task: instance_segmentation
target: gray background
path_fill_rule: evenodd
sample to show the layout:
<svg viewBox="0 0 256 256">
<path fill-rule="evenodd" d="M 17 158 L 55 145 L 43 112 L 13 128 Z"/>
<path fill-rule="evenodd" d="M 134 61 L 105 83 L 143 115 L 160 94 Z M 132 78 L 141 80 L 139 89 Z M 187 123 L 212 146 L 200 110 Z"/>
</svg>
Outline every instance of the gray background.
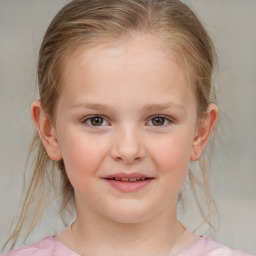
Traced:
<svg viewBox="0 0 256 256">
<path fill-rule="evenodd" d="M 210 33 L 215 43 L 218 52 L 220 65 L 215 77 L 219 106 L 221 110 L 219 133 L 222 145 L 217 147 L 216 154 L 211 170 L 211 181 L 213 193 L 218 205 L 220 216 L 220 223 L 216 233 L 209 232 L 217 241 L 248 252 L 256 254 L 256 155 L 255 151 L 256 139 L 256 20 L 256 0 L 251 0 L 185 0 L 199 16 Z M 63 4 L 69 2 L 62 0 L 0 0 L 0 132 L 0 246 L 8 236 L 10 223 L 21 206 L 21 199 L 24 194 L 22 183 L 24 167 L 28 145 L 34 128 L 30 116 L 30 106 L 36 95 L 36 63 L 38 51 L 43 34 L 50 21 Z M 56 216 L 52 218 L 51 211 L 56 206 L 52 205 L 44 215 L 43 219 L 27 242 L 33 242 L 44 236 L 53 234 L 62 227 Z M 184 214 L 183 219 L 185 223 L 190 229 L 194 229 L 200 221 L 191 211 Z"/>
</svg>

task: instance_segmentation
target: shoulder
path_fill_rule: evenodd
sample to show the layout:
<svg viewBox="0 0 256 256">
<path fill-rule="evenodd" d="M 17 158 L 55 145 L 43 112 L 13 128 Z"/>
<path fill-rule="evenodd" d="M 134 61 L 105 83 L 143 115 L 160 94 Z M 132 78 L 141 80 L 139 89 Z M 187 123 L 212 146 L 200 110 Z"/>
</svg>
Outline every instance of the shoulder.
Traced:
<svg viewBox="0 0 256 256">
<path fill-rule="evenodd" d="M 28 245 L 10 252 L 4 255 L 5 256 L 44 256 L 53 255 L 54 250 L 55 246 L 55 239 L 51 237 L 46 237 L 39 241 L 39 242 Z"/>
<path fill-rule="evenodd" d="M 62 243 L 56 240 L 55 238 L 48 236 L 39 241 L 39 242 L 31 244 L 5 254 L 4 256 L 78 256 L 76 253 L 72 252 L 69 248 L 65 247 Z"/>
<path fill-rule="evenodd" d="M 248 254 L 238 250 L 234 250 L 224 245 L 218 243 L 214 241 L 210 238 L 206 236 L 203 236 L 203 237 L 190 247 L 184 251 L 180 254 L 177 256 L 253 256 L 250 254 Z"/>
</svg>

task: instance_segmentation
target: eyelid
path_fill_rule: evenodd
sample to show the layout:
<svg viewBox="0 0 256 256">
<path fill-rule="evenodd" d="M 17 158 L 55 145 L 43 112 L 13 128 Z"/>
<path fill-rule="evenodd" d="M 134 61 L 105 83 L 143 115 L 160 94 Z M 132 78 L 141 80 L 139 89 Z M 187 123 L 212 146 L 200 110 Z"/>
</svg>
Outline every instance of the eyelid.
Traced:
<svg viewBox="0 0 256 256">
<path fill-rule="evenodd" d="M 150 120 L 151 122 L 153 118 L 159 117 L 164 118 L 167 122 L 168 120 L 168 124 L 158 126 L 150 125 L 151 126 L 159 128 L 168 126 L 169 125 L 175 123 L 175 120 L 169 116 L 158 114 L 151 116 L 146 123 L 146 124 L 150 122 Z"/>
<path fill-rule="evenodd" d="M 94 115 L 89 115 L 84 117 L 81 121 L 82 123 L 86 123 L 88 127 L 97 128 L 109 126 L 111 125 L 110 121 L 108 121 L 108 117 L 107 119 L 104 115 L 98 114 L 92 114 Z M 146 126 L 153 118 L 159 117 L 164 118 L 168 123 L 169 124 L 159 125 L 161 126 L 150 125 L 148 126 L 159 127 L 157 128 L 165 127 L 171 124 L 175 123 L 175 120 L 169 116 L 159 114 L 155 114 L 157 115 L 150 116 L 146 122 Z M 99 117 L 103 119 L 106 123 L 107 121 L 107 126 L 106 124 L 98 126 L 95 126 L 87 123 L 87 121 L 95 117 Z"/>
<path fill-rule="evenodd" d="M 109 122 L 105 116 L 98 114 L 94 114 L 92 115 L 86 116 L 83 118 L 82 118 L 81 122 L 84 123 L 86 123 L 88 127 L 97 128 L 108 126 L 110 126 L 111 123 Z M 87 123 L 87 121 L 93 118 L 96 118 L 94 117 L 99 117 L 101 118 L 109 124 L 105 125 L 95 126 Z"/>
</svg>

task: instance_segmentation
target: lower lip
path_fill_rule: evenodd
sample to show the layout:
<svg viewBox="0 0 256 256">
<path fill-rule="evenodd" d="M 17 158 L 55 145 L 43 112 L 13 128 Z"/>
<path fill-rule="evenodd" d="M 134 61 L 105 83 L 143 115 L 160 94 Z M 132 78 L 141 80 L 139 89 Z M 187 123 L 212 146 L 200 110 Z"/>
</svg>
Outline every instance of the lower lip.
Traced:
<svg viewBox="0 0 256 256">
<path fill-rule="evenodd" d="M 154 179 L 148 179 L 141 181 L 130 182 L 105 179 L 110 185 L 119 190 L 123 192 L 134 192 L 139 190 L 145 187 L 150 184 L 153 180 Z"/>
</svg>

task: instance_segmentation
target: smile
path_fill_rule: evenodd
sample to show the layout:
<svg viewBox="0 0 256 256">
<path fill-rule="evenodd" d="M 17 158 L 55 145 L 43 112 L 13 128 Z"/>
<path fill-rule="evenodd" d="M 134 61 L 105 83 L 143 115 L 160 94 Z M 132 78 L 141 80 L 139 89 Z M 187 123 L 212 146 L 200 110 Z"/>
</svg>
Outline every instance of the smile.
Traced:
<svg viewBox="0 0 256 256">
<path fill-rule="evenodd" d="M 149 185 L 155 178 L 153 177 L 146 176 L 142 174 L 136 173 L 127 174 L 123 173 L 120 173 L 112 175 L 103 178 L 108 184 L 119 191 L 128 193 L 131 192 L 135 192 Z"/>
<path fill-rule="evenodd" d="M 150 178 L 143 177 L 133 178 L 124 178 L 112 177 L 114 178 L 110 178 L 108 179 L 113 180 L 125 182 L 130 182 L 143 181 L 147 179 L 152 179 Z"/>
</svg>

